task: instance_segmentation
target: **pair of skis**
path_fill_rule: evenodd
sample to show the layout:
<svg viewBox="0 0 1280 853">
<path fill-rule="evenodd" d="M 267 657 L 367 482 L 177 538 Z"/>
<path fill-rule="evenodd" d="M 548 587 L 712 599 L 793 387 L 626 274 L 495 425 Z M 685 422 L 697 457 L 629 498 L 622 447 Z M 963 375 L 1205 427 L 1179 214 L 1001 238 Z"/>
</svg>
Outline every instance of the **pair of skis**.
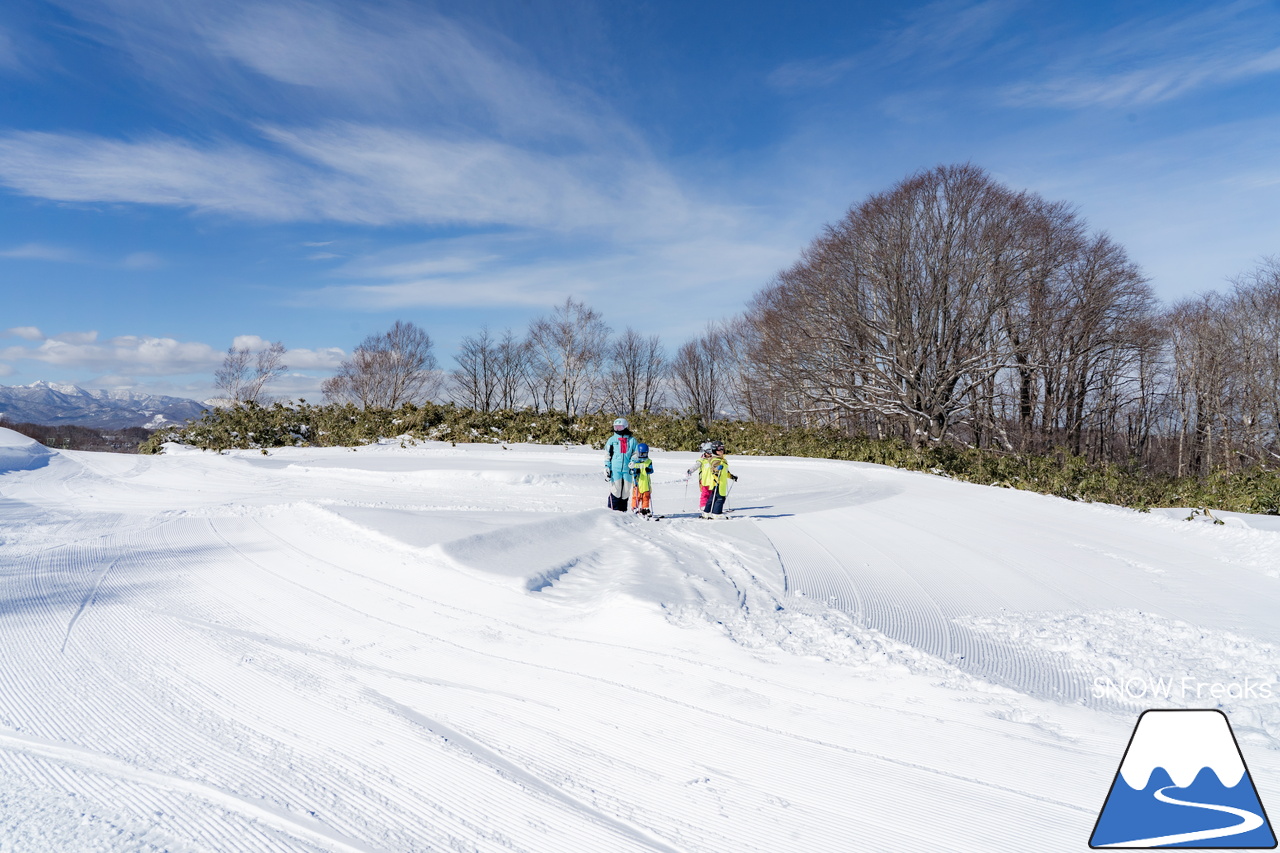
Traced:
<svg viewBox="0 0 1280 853">
<path fill-rule="evenodd" d="M 685 485 L 685 497 L 683 501 L 687 506 L 688 486 L 692 471 L 690 471 L 684 479 Z M 726 504 L 729 495 L 732 491 L 734 482 L 737 482 L 735 477 L 730 482 L 726 491 L 725 498 Z M 730 510 L 727 506 L 720 515 L 727 517 Z M 705 512 L 701 517 L 706 518 Z"/>
<path fill-rule="evenodd" d="M 652 521 L 669 519 L 698 520 L 731 520 L 735 518 L 741 518 L 745 516 L 733 516 L 728 510 L 719 514 L 714 514 L 709 517 L 701 513 L 691 514 L 679 514 L 670 516 L 662 514 L 657 514 L 641 515 L 637 513 L 631 513 Z"/>
</svg>

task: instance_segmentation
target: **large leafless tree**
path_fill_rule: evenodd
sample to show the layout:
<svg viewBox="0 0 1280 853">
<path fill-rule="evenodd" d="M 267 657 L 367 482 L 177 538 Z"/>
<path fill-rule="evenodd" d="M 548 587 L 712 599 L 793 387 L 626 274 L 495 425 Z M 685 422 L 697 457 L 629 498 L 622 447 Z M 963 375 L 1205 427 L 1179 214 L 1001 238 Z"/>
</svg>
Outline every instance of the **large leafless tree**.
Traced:
<svg viewBox="0 0 1280 853">
<path fill-rule="evenodd" d="M 605 402 L 612 410 L 624 413 L 656 410 L 664 401 L 663 383 L 667 372 L 665 352 L 659 336 L 644 336 L 629 327 L 609 346 Z"/>
<path fill-rule="evenodd" d="M 1005 188 L 975 166 L 942 166 L 909 178 L 857 206 L 810 245 L 797 263 L 757 296 L 748 313 L 749 369 L 760 387 L 808 423 L 825 423 L 901 435 L 919 445 L 961 433 L 965 439 L 1015 450 L 1061 445 L 1106 456 L 1114 451 L 1099 433 L 1119 430 L 1135 398 L 1146 393 L 1159 344 L 1153 297 L 1145 278 L 1119 245 L 1104 235 L 1091 235 L 1069 206 Z M 1141 433 L 1150 423 L 1124 423 Z"/>
<path fill-rule="evenodd" d="M 351 358 L 341 363 L 337 374 L 323 383 L 322 390 L 331 401 L 355 403 L 363 408 L 397 408 L 404 404 L 425 402 L 435 396 L 443 381 L 437 369 L 437 362 L 432 352 L 433 343 L 429 335 L 414 323 L 397 320 L 386 333 L 369 335 L 354 351 Z"/>
<path fill-rule="evenodd" d="M 528 385 L 535 407 L 558 408 L 573 416 L 590 410 L 601 403 L 601 372 L 609 336 L 609 328 L 597 311 L 569 297 L 548 316 L 540 317 L 531 323 L 527 340 L 528 350 Z"/>
<path fill-rule="evenodd" d="M 498 366 L 498 346 L 491 336 L 488 327 L 483 327 L 477 335 L 464 337 L 459 345 L 459 351 L 455 358 L 457 366 L 450 374 L 453 398 L 460 405 L 479 411 L 488 412 L 498 406 L 499 389 Z"/>
<path fill-rule="evenodd" d="M 678 350 L 671 364 L 672 390 L 678 406 L 708 422 L 720 415 L 728 400 L 733 367 L 729 360 L 730 352 L 723 326 L 714 323 L 708 325 L 703 334 L 684 343 Z"/>
<path fill-rule="evenodd" d="M 1018 228 L 1028 200 L 1003 188 L 974 166 L 942 167 L 913 176 L 886 193 L 874 195 L 824 232 L 804 253 L 800 262 L 782 274 L 754 301 L 751 314 L 759 330 L 759 350 L 752 356 L 770 368 L 773 384 L 802 392 L 809 410 L 833 416 L 844 410 L 871 412 L 898 422 L 916 444 L 943 439 L 993 376 L 1008 365 L 999 344 L 998 318 L 1009 306 L 1017 284 L 1031 262 Z"/>
</svg>

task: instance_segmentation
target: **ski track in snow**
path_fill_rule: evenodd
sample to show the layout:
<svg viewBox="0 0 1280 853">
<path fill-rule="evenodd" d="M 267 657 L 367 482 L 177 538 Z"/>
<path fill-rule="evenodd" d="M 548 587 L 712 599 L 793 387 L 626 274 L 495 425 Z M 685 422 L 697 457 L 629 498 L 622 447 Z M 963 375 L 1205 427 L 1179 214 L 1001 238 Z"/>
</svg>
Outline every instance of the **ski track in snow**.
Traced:
<svg viewBox="0 0 1280 853">
<path fill-rule="evenodd" d="M 1162 664 L 1210 677 L 1214 657 L 1276 674 L 1278 533 L 1190 525 L 852 463 L 739 458 L 736 521 L 642 520 L 600 510 L 599 453 L 585 449 L 431 445 L 401 449 L 397 442 L 351 451 L 206 454 L 176 447 L 159 459 L 56 452 L 0 475 L 0 791 L 0 833 L 0 851 L 521 851 L 1076 850 L 1084 845 L 1131 726 L 1131 705 L 1094 699 L 1088 689 L 1096 674 L 1158 673 Z M 677 503 L 689 454 L 657 454 L 656 507 Z M 1242 707 L 1265 750 L 1280 727 L 1268 706 Z M 1250 765 L 1261 791 L 1280 778 L 1280 760 L 1268 751 Z M 1198 633 L 1212 643 L 1201 655 L 1185 650 Z"/>
</svg>

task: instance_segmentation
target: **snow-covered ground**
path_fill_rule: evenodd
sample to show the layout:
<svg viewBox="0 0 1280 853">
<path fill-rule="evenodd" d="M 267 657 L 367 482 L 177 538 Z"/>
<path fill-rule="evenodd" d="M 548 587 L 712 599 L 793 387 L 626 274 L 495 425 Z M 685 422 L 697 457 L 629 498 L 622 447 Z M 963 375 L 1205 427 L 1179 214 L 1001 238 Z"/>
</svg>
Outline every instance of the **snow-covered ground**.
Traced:
<svg viewBox="0 0 1280 853">
<path fill-rule="evenodd" d="M 734 520 L 696 520 L 683 478 L 692 454 L 654 452 L 656 522 L 604 510 L 603 454 L 585 448 L 428 444 L 219 454 L 174 448 L 160 458 L 50 451 L 0 429 L 0 851 L 588 851 L 1083 851 L 1139 713 L 1148 707 L 1219 707 L 1228 713 L 1263 803 L 1280 804 L 1280 535 L 1275 519 L 1230 515 L 1225 525 L 1184 520 L 1187 510 L 1146 515 L 856 463 L 735 456 Z"/>
</svg>

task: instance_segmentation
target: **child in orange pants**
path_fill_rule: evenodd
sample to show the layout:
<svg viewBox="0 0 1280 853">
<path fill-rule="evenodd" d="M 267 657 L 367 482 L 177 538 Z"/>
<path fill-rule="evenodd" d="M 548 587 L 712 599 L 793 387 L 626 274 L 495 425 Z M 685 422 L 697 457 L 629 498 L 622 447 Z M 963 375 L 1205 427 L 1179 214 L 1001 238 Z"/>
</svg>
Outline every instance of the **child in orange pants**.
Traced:
<svg viewBox="0 0 1280 853">
<path fill-rule="evenodd" d="M 642 516 L 651 516 L 651 475 L 653 471 L 653 466 L 649 456 L 649 449 L 646 443 L 638 443 L 636 447 L 636 453 L 629 466 L 633 476 L 633 488 L 631 497 L 633 511 Z"/>
</svg>

